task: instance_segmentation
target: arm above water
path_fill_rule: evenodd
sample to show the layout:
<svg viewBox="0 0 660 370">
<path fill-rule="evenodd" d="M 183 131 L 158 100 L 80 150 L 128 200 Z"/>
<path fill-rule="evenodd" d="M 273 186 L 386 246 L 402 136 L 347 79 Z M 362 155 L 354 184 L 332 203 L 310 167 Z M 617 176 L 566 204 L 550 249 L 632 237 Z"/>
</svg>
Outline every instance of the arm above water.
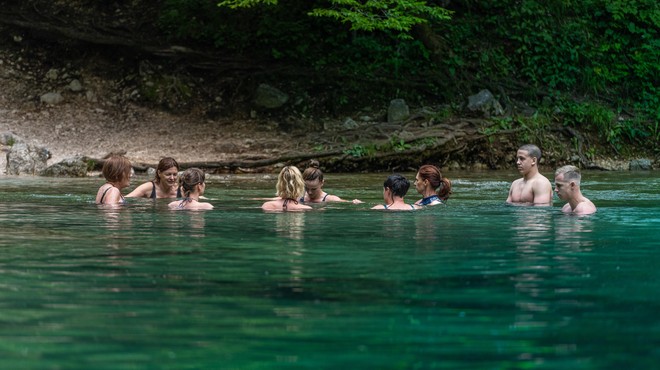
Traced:
<svg viewBox="0 0 660 370">
<path fill-rule="evenodd" d="M 552 206 L 553 198 L 553 192 L 551 183 L 544 176 L 534 181 L 532 189 L 534 195 L 533 206 Z"/>
<path fill-rule="evenodd" d="M 148 198 L 151 194 L 152 188 L 153 190 L 153 186 L 152 182 L 147 182 L 140 185 L 127 195 L 125 196 L 128 197 L 137 197 Z"/>
</svg>

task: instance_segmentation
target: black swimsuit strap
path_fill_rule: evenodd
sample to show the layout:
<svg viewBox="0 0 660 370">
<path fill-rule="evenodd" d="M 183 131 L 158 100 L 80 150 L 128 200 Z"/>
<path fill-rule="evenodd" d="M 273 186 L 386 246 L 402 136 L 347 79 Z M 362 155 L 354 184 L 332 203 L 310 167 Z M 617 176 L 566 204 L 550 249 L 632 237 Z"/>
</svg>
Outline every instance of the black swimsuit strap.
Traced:
<svg viewBox="0 0 660 370">
<path fill-rule="evenodd" d="M 288 202 L 291 201 L 295 204 L 297 205 L 298 203 L 298 201 L 294 199 L 290 198 L 285 198 L 283 204 L 283 209 L 286 210 L 287 210 Z"/>
<path fill-rule="evenodd" d="M 151 200 L 152 199 L 156 199 L 157 198 L 156 191 L 156 186 L 155 181 L 151 181 L 152 185 L 152 191 L 150 195 Z"/>
<path fill-rule="evenodd" d="M 114 187 L 115 186 L 111 185 L 105 190 L 104 191 L 100 200 L 99 204 L 103 204 L 103 201 L 105 196 L 108 191 Z"/>
</svg>

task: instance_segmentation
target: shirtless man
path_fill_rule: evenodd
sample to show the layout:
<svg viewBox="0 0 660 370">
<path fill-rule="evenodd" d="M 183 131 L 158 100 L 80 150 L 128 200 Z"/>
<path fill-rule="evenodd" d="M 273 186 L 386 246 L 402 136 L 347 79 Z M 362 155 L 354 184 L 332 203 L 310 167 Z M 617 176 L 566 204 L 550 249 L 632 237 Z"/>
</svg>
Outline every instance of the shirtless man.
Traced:
<svg viewBox="0 0 660 370">
<path fill-rule="evenodd" d="M 538 163 L 541 158 L 541 151 L 536 145 L 528 144 L 519 148 L 517 152 L 517 167 L 523 177 L 513 182 L 508 195 L 507 202 L 520 205 L 547 206 L 551 206 L 553 193 L 552 186 L 549 180 L 538 171 Z"/>
<path fill-rule="evenodd" d="M 568 201 L 562 208 L 563 213 L 570 213 L 578 215 L 585 215 L 595 213 L 596 209 L 595 205 L 587 198 L 582 195 L 580 188 L 580 183 L 581 177 L 580 170 L 576 167 L 571 165 L 567 165 L 556 170 L 555 175 L 555 191 L 560 199 Z"/>
</svg>

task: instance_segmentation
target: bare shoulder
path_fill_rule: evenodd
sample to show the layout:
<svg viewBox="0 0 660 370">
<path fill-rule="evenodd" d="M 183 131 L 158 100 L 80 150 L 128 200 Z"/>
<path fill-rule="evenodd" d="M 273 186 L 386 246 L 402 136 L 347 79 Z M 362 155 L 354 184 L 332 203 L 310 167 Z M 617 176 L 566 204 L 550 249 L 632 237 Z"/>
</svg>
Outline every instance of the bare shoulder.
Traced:
<svg viewBox="0 0 660 370">
<path fill-rule="evenodd" d="M 595 213 L 597 209 L 595 205 L 589 200 L 587 199 L 579 203 L 573 211 L 576 214 L 581 215 L 585 215 Z"/>
<path fill-rule="evenodd" d="M 208 203 L 199 203 L 199 209 L 206 210 L 210 210 L 214 209 L 214 206 L 212 204 Z"/>
<path fill-rule="evenodd" d="M 278 209 L 278 205 L 281 207 L 281 205 L 279 205 L 280 202 L 277 200 L 273 200 L 263 203 L 261 208 L 265 210 L 271 210 Z"/>
<path fill-rule="evenodd" d="M 151 194 L 152 186 L 152 182 L 147 182 L 142 184 L 137 187 L 127 195 L 125 196 L 128 197 L 147 197 Z"/>
</svg>

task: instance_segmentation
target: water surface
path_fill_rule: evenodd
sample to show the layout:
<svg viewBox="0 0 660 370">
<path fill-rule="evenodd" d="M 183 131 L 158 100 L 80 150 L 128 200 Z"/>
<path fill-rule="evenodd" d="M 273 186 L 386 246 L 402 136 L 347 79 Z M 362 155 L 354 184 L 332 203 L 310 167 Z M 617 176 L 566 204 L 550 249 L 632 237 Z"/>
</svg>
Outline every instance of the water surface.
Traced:
<svg viewBox="0 0 660 370">
<path fill-rule="evenodd" d="M 655 172 L 612 173 L 586 172 L 582 190 L 600 208 L 594 216 L 580 217 L 563 215 L 557 199 L 554 207 L 515 207 L 504 205 L 510 182 L 518 176 L 515 172 L 487 172 L 474 174 L 447 174 L 454 182 L 454 194 L 447 205 L 414 212 L 386 212 L 369 210 L 381 200 L 384 174 L 354 175 L 326 175 L 326 190 L 348 199 L 361 198 L 366 204 L 329 204 L 304 213 L 263 213 L 260 198 L 273 196 L 275 179 L 261 175 L 212 176 L 206 194 L 217 208 L 208 212 L 174 212 L 167 209 L 167 200 L 134 199 L 121 208 L 98 207 L 92 201 L 101 180 L 0 177 L 0 368 L 125 369 L 172 369 L 371 368 L 386 369 L 565 368 L 578 369 L 655 368 L 660 358 L 660 321 L 658 229 L 660 225 L 660 176 Z M 413 187 L 407 201 L 418 200 Z M 136 178 L 134 186 L 147 178 Z"/>
</svg>

